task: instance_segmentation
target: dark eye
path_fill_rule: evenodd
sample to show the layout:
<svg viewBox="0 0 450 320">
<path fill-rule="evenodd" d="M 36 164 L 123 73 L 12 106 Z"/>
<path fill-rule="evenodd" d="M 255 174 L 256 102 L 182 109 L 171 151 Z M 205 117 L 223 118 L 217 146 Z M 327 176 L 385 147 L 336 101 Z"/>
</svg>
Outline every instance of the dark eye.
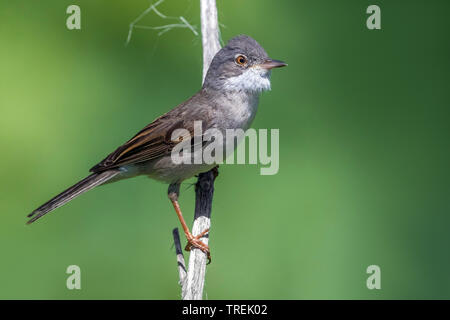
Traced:
<svg viewBox="0 0 450 320">
<path fill-rule="evenodd" d="M 238 56 L 237 56 L 235 60 L 237 64 L 241 65 L 245 65 L 247 63 L 247 59 L 244 55 L 240 55 Z"/>
</svg>

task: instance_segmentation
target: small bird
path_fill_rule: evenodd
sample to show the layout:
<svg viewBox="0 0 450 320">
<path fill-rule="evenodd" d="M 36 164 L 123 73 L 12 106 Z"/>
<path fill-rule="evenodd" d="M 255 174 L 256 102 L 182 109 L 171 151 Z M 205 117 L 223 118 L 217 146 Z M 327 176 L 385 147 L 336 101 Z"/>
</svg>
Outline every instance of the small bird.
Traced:
<svg viewBox="0 0 450 320">
<path fill-rule="evenodd" d="M 270 89 L 270 79 L 271 69 L 286 66 L 284 62 L 271 59 L 257 41 L 247 35 L 240 35 L 231 39 L 214 57 L 207 72 L 202 88 L 193 96 L 170 111 L 151 122 L 128 141 L 110 154 L 102 161 L 90 169 L 91 174 L 39 207 L 28 215 L 30 219 L 27 224 L 34 222 L 49 212 L 65 204 L 79 195 L 100 185 L 140 175 L 146 175 L 152 178 L 169 184 L 168 196 L 181 223 L 188 242 L 186 249 L 197 248 L 209 255 L 209 247 L 200 240 L 209 230 L 205 230 L 199 236 L 193 236 L 184 220 L 178 201 L 180 182 L 211 169 L 217 164 L 195 163 L 174 163 L 171 156 L 171 150 L 184 139 L 172 139 L 173 130 L 182 128 L 194 133 L 194 122 L 201 121 L 204 130 L 214 128 L 224 133 L 228 129 L 240 129 L 247 130 L 255 117 L 261 92 Z"/>
</svg>

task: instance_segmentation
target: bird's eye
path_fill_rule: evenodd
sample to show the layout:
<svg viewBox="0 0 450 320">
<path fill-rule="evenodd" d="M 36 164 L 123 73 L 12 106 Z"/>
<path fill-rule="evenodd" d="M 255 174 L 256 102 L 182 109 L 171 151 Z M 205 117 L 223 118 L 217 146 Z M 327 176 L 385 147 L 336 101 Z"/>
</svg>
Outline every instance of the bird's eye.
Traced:
<svg viewBox="0 0 450 320">
<path fill-rule="evenodd" d="M 247 63 L 247 59 L 244 55 L 240 55 L 238 56 L 237 56 L 235 60 L 237 64 L 241 65 L 245 65 Z"/>
</svg>

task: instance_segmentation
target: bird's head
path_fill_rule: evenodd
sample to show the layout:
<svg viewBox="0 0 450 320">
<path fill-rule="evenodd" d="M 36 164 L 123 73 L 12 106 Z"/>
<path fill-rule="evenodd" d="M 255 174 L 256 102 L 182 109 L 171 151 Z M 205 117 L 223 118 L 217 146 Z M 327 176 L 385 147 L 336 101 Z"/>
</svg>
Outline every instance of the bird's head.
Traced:
<svg viewBox="0 0 450 320">
<path fill-rule="evenodd" d="M 271 69 L 288 65 L 282 61 L 270 59 L 265 50 L 261 47 L 257 41 L 250 37 L 245 35 L 240 35 L 231 39 L 214 57 L 207 72 L 204 83 L 204 88 L 210 88 L 222 91 L 243 91 L 251 93 L 258 93 L 265 90 L 270 90 L 270 79 Z"/>
</svg>

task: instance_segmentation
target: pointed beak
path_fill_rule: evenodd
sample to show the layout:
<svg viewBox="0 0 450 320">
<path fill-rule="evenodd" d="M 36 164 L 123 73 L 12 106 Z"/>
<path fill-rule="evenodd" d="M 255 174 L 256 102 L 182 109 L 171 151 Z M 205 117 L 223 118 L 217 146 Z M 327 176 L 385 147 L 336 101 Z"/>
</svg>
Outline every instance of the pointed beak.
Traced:
<svg viewBox="0 0 450 320">
<path fill-rule="evenodd" d="M 262 68 L 270 70 L 270 69 L 283 67 L 288 65 L 284 62 L 279 60 L 268 59 L 261 64 L 260 65 Z"/>
</svg>

